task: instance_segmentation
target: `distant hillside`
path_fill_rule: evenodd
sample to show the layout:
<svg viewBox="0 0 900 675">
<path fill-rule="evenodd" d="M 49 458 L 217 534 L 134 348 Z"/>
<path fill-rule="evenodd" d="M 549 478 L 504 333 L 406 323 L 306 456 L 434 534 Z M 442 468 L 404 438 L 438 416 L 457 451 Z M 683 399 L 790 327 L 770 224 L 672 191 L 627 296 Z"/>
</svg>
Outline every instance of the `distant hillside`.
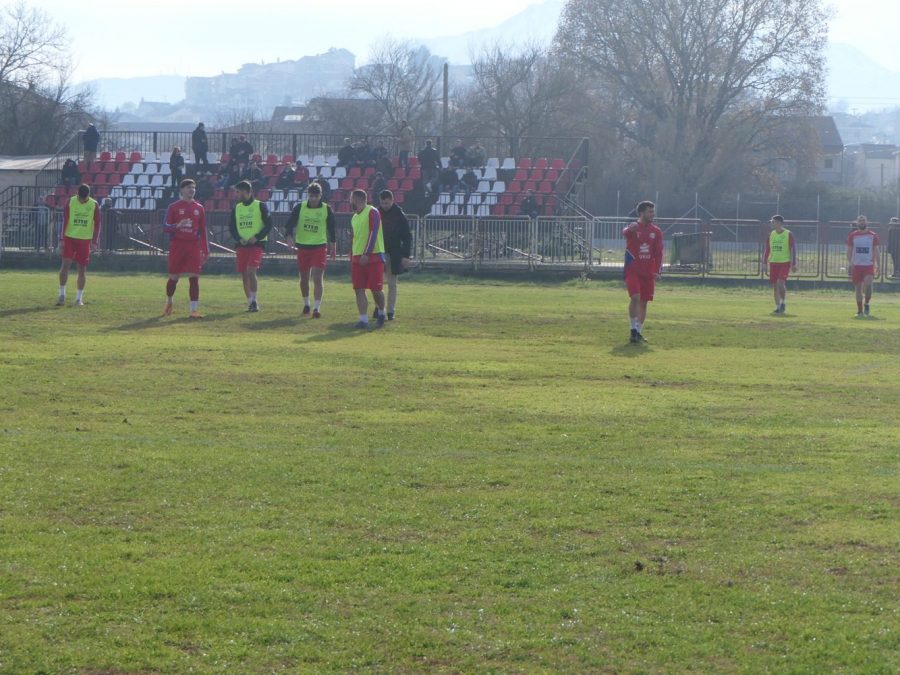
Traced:
<svg viewBox="0 0 900 675">
<path fill-rule="evenodd" d="M 80 84 L 92 87 L 97 93 L 98 103 L 104 108 L 113 110 L 129 102 L 137 104 L 142 100 L 176 103 L 185 99 L 185 76 L 175 76 L 163 75 L 157 76 L 126 78 L 109 78 L 87 81 Z"/>
<path fill-rule="evenodd" d="M 829 100 L 833 102 L 846 101 L 849 108 L 861 110 L 900 107 L 900 71 L 892 71 L 878 64 L 853 45 L 837 43 L 829 45 L 826 52 L 829 71 L 827 79 Z"/>
<path fill-rule="evenodd" d="M 445 57 L 455 64 L 471 64 L 471 54 L 473 50 L 477 52 L 481 47 L 496 44 L 507 45 L 533 41 L 542 44 L 549 44 L 555 35 L 560 16 L 565 5 L 564 0 L 548 0 L 542 4 L 532 5 L 495 27 L 468 32 L 461 35 L 431 38 L 421 38 L 415 41 L 425 45 L 434 54 Z"/>
</svg>

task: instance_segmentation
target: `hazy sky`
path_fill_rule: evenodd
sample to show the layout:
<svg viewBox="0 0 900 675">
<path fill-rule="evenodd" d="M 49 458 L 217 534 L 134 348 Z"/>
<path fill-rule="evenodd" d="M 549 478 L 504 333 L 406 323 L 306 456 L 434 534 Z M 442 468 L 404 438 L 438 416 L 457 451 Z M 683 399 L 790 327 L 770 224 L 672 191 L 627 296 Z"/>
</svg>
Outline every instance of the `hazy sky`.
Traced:
<svg viewBox="0 0 900 675">
<path fill-rule="evenodd" d="M 344 46 L 363 58 L 371 44 L 387 34 L 403 38 L 451 36 L 495 25 L 540 0 L 452 0 L 448 3 L 434 0 L 342 0 L 328 1 L 280 0 L 229 2 L 225 0 L 151 0 L 145 1 L 31 0 L 30 4 L 43 9 L 69 31 L 75 60 L 75 79 L 79 81 L 101 77 L 121 77 L 162 74 L 209 75 L 234 71 L 243 63 L 297 58 L 301 55 L 320 53 L 333 46 Z M 900 22 L 900 3 L 896 0 L 828 0 L 837 12 L 831 26 L 831 40 L 853 44 L 886 67 L 900 72 L 900 40 L 896 37 Z M 11 0 L 0 0 L 0 5 L 7 5 Z"/>
</svg>

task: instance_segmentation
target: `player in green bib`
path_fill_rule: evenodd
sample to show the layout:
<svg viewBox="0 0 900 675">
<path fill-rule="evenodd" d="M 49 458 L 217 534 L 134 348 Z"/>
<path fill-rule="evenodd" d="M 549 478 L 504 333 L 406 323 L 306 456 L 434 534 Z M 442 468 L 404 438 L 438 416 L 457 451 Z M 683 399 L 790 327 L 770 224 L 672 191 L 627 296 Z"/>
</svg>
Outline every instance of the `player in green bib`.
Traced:
<svg viewBox="0 0 900 675">
<path fill-rule="evenodd" d="M 243 287 L 248 304 L 248 312 L 257 312 L 259 308 L 257 300 L 258 283 L 257 272 L 261 264 L 268 234 L 272 227 L 272 220 L 266 205 L 254 198 L 252 184 L 247 181 L 241 181 L 234 186 L 239 200 L 232 210 L 229 223 L 230 232 L 235 242 L 237 261 L 237 270 L 242 276 Z"/>
<path fill-rule="evenodd" d="M 297 251 L 297 261 L 304 316 L 321 317 L 320 309 L 324 290 L 324 276 L 327 258 L 329 253 L 334 260 L 336 235 L 335 226 L 335 216 L 329 205 L 322 201 L 322 192 L 319 184 L 313 183 L 308 188 L 306 200 L 298 204 L 293 210 L 286 224 L 286 237 L 288 246 Z M 311 309 L 309 294 L 310 278 L 312 278 L 314 289 L 314 305 Z"/>
<path fill-rule="evenodd" d="M 62 259 L 59 271 L 59 294 L 57 306 L 66 305 L 66 288 L 70 266 L 74 260 L 77 266 L 77 292 L 75 306 L 84 306 L 83 296 L 86 280 L 86 272 L 91 253 L 97 249 L 100 231 L 100 210 L 96 201 L 90 197 L 90 186 L 81 185 L 76 196 L 71 197 L 65 207 L 63 217 L 63 228 L 59 241 L 59 246 Z"/>
<path fill-rule="evenodd" d="M 775 303 L 774 314 L 783 315 L 786 310 L 786 282 L 791 271 L 796 272 L 797 266 L 797 249 L 795 240 L 792 233 L 784 227 L 784 218 L 780 215 L 774 215 L 770 222 L 772 228 L 766 241 L 763 261 L 763 265 L 768 267 L 769 279 L 772 286 Z"/>
</svg>

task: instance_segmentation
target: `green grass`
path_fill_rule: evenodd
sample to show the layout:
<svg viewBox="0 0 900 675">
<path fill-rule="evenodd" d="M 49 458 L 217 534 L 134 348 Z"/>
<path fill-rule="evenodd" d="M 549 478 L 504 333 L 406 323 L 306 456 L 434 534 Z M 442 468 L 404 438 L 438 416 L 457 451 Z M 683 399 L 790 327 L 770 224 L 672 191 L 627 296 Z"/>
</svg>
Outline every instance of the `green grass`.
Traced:
<svg viewBox="0 0 900 675">
<path fill-rule="evenodd" d="M 790 293 L 786 318 L 773 317 L 768 289 L 715 289 L 662 283 L 646 326 L 649 347 L 628 346 L 624 291 L 616 283 L 504 284 L 439 278 L 403 280 L 397 322 L 363 335 L 349 328 L 356 318 L 348 279 L 330 278 L 321 321 L 300 320 L 295 280 L 262 278 L 259 315 L 247 315 L 236 277 L 202 279 L 203 322 L 186 321 L 186 283 L 178 289 L 176 318 L 158 319 L 165 280 L 155 276 L 91 275 L 84 308 L 55 308 L 55 275 L 4 272 L 0 285 L 0 672 L 425 672 L 692 671 L 897 672 L 898 656 L 898 413 L 900 401 L 900 294 L 876 295 L 873 320 L 857 321 L 851 291 Z"/>
</svg>

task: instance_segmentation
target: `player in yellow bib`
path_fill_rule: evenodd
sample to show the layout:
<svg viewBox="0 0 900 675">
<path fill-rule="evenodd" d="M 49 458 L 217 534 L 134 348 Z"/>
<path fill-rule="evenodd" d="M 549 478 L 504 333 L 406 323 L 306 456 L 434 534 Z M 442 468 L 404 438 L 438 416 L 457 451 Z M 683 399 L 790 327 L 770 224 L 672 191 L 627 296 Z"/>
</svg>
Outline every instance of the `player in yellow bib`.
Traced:
<svg viewBox="0 0 900 675">
<path fill-rule="evenodd" d="M 268 234 L 272 227 L 272 220 L 266 205 L 253 198 L 253 186 L 247 181 L 240 181 L 235 187 L 239 200 L 232 209 L 229 225 L 230 232 L 235 242 L 237 258 L 237 270 L 242 276 L 243 287 L 248 303 L 248 312 L 257 312 L 259 308 L 257 300 L 258 283 L 257 272 L 261 264 Z"/>
<path fill-rule="evenodd" d="M 63 229 L 60 237 L 59 244 L 62 260 L 59 272 L 59 294 L 57 306 L 66 305 L 66 286 L 71 262 L 76 262 L 78 272 L 77 285 L 76 306 L 84 306 L 83 296 L 86 280 L 86 272 L 91 253 L 97 249 L 100 232 L 100 210 L 96 201 L 90 197 L 90 187 L 82 184 L 78 189 L 78 194 L 70 199 L 66 204 L 63 217 Z"/>
<path fill-rule="evenodd" d="M 775 304 L 774 314 L 784 315 L 786 308 L 786 282 L 790 271 L 796 272 L 797 266 L 797 249 L 795 240 L 792 233 L 784 227 L 784 218 L 780 215 L 773 215 L 770 221 L 772 228 L 766 241 L 763 262 L 768 268 L 770 283 L 772 285 Z"/>
</svg>

